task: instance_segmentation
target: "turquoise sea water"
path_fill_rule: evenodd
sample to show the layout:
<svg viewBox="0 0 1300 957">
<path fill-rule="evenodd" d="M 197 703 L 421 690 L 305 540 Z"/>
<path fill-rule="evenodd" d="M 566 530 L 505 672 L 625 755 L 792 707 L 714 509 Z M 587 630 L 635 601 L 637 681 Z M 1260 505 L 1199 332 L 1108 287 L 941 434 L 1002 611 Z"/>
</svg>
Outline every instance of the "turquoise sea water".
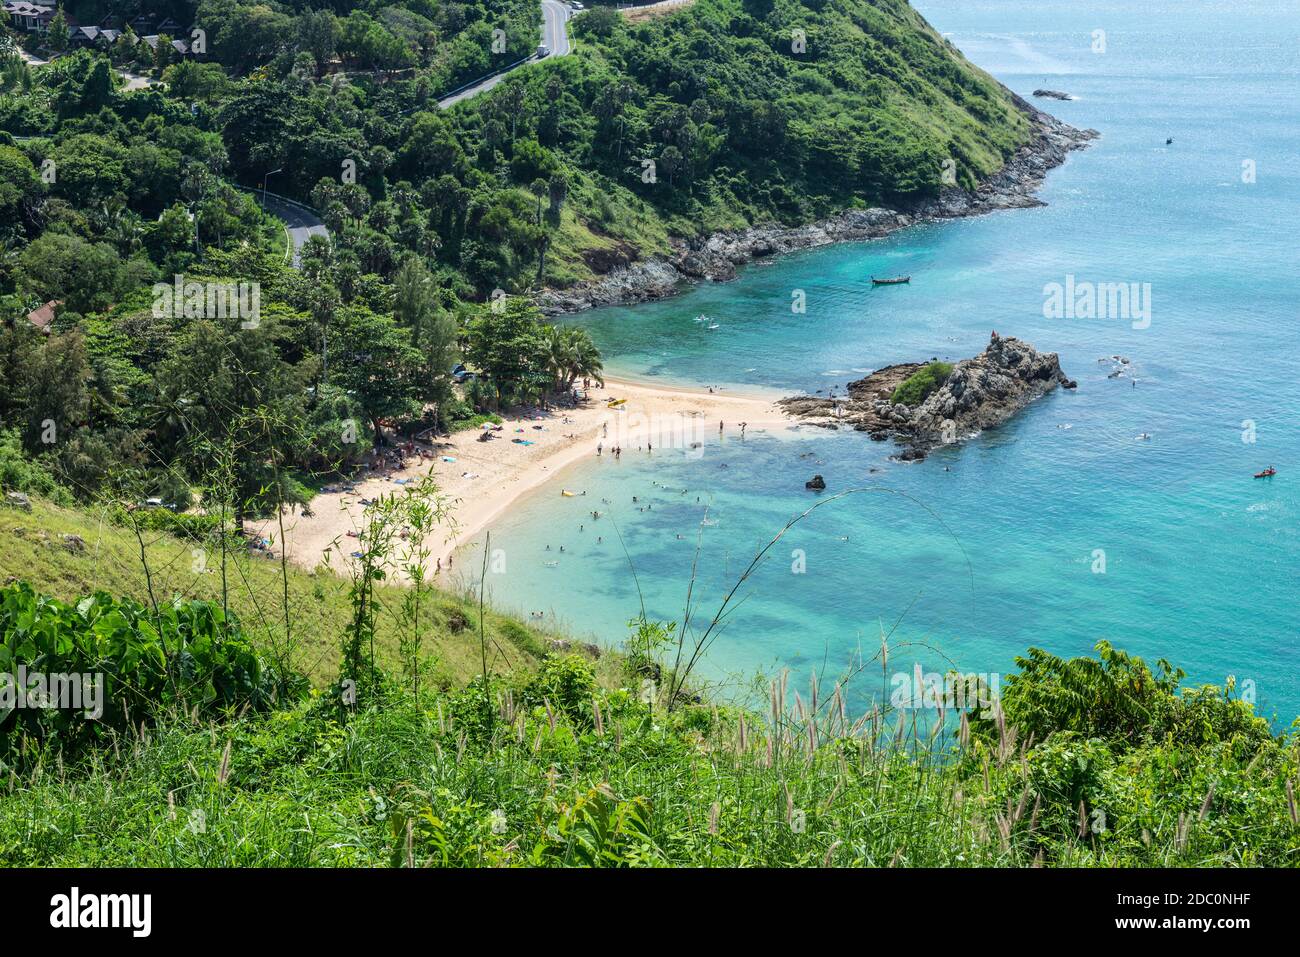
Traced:
<svg viewBox="0 0 1300 957">
<path fill-rule="evenodd" d="M 706 617 L 759 545 L 816 498 L 802 486 L 813 471 L 826 475 L 831 492 L 864 485 L 891 490 L 853 496 L 820 509 L 789 533 L 751 583 L 706 663 L 715 678 L 789 666 L 796 676 L 843 667 L 859 643 L 873 654 L 882 627 L 896 627 L 890 672 L 955 663 L 968 670 L 1005 673 L 1030 644 L 1061 654 L 1087 653 L 1099 639 L 1183 666 L 1192 680 L 1250 682 L 1260 711 L 1285 723 L 1300 712 L 1300 276 L 1295 225 L 1300 211 L 1300 5 L 1296 2 L 921 0 L 919 10 L 974 61 L 1025 97 L 1038 85 L 1070 91 L 1075 102 L 1040 101 L 1065 121 L 1099 130 L 1103 138 L 1051 174 L 1041 194 L 1048 207 L 917 228 L 877 243 L 836 246 L 750 267 L 732 284 L 699 286 L 668 302 L 573 316 L 598 339 L 612 372 L 660 381 L 816 391 L 889 363 L 936 356 L 962 358 L 983 349 L 992 328 L 1058 352 L 1078 392 L 1056 391 L 1001 429 L 911 466 L 887 461 L 891 448 L 855 433 L 754 434 L 720 443 L 712 435 L 699 458 L 669 452 L 582 463 L 561 484 L 587 489 L 587 499 L 563 499 L 549 486 L 492 529 L 493 547 L 505 550 L 508 571 L 488 579 L 493 601 L 615 644 L 639 606 L 636 588 L 611 523 L 582 521 L 597 506 L 617 521 L 651 615 L 681 620 L 697 534 L 703 532 L 695 600 Z M 1044 285 L 1077 281 L 1151 283 L 1150 327 L 1119 319 L 1044 319 Z M 1138 382 L 1110 378 L 1112 353 L 1129 357 Z M 872 275 L 911 273 L 911 286 L 872 290 Z M 858 706 L 881 688 L 875 671 L 853 688 Z M 789 311 L 795 289 L 807 294 L 807 314 Z M 792 574 L 795 548 L 806 557 L 806 574 Z M 1280 469 L 1273 480 L 1250 477 L 1269 463 Z M 1093 52 L 1095 30 L 1105 30 L 1105 53 Z M 1242 182 L 1246 160 L 1254 162 L 1256 182 Z"/>
</svg>

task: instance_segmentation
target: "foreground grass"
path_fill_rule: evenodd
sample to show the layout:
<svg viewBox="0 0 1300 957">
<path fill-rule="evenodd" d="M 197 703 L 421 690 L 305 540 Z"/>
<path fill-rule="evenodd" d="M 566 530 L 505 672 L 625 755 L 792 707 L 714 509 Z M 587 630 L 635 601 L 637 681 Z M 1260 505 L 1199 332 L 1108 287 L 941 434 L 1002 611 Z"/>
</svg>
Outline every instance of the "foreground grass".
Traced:
<svg viewBox="0 0 1300 957">
<path fill-rule="evenodd" d="M 278 563 L 243 557 L 230 568 L 230 600 L 249 638 L 271 648 L 287 609 L 294 637 L 293 657 L 315 681 L 311 694 L 198 705 L 175 695 L 133 707 L 131 721 L 96 723 L 94 735 L 66 733 L 23 712 L 6 713 L 0 776 L 0 866 L 1293 866 L 1300 862 L 1300 734 L 1276 735 L 1231 688 L 1182 688 L 1183 673 L 1162 660 L 1154 667 L 1100 642 L 1097 657 L 1065 660 L 1031 648 L 994 707 L 953 713 L 876 709 L 850 724 L 839 684 L 827 698 L 813 681 L 807 704 L 778 677 L 766 715 L 707 704 L 687 690 L 666 706 L 667 664 L 652 626 L 622 655 L 556 655 L 543 636 L 504 616 L 489 614 L 483 624 L 491 677 L 484 685 L 476 608 L 466 597 L 439 593 L 431 603 L 422 673 L 395 663 L 400 589 L 378 589 L 377 675 L 367 667 L 354 672 L 360 681 L 332 683 L 351 613 L 345 580 L 289 570 L 287 606 Z M 143 564 L 134 534 L 85 514 L 36 503 L 33 512 L 0 511 L 0 572 L 70 601 L 95 588 L 122 594 L 219 598 L 215 575 L 193 570 L 191 542 L 150 535 Z M 60 647 L 47 606 L 26 592 L 0 644 L 11 659 L 35 664 Z M 30 608 L 46 608 L 42 652 L 29 640 Z M 94 625 L 81 653 L 93 661 L 107 634 Z M 141 648 L 157 641 L 142 603 Z"/>
<path fill-rule="evenodd" d="M 53 757 L 21 773 L 10 771 L 0 806 L 0 866 L 82 866 L 1157 866 L 1292 865 L 1300 842 L 1286 782 L 1297 775 L 1296 750 L 1278 743 L 1245 757 L 1226 744 L 1193 753 L 1156 748 L 1108 756 L 1103 745 L 1066 733 L 1031 749 L 1006 741 L 934 742 L 931 748 L 886 726 L 818 740 L 791 714 L 768 720 L 705 707 L 653 711 L 625 691 L 594 692 L 579 660 L 554 658 L 540 676 L 494 687 L 491 727 L 486 720 L 481 687 L 418 697 L 390 686 L 381 704 L 350 715 L 322 696 L 289 710 L 200 727 L 181 719 L 96 752 L 76 767 Z"/>
<path fill-rule="evenodd" d="M 148 576 L 133 531 L 111 524 L 102 513 L 63 508 L 32 498 L 32 512 L 0 506 L 0 582 L 18 579 L 30 582 L 37 591 L 71 602 L 96 590 L 147 600 L 150 577 L 159 602 L 177 597 L 220 601 L 222 589 L 218 550 L 206 545 L 195 554 L 198 543 L 155 532 L 144 533 Z M 337 677 L 339 643 L 351 615 L 347 580 L 323 570 L 311 573 L 291 565 L 287 568 L 289 639 L 285 640 L 285 586 L 279 562 L 232 552 L 226 574 L 229 606 L 262 645 L 288 646 L 290 663 L 320 687 Z M 477 601 L 467 595 L 438 590 L 427 611 L 424 664 L 432 681 L 445 688 L 460 686 L 482 670 Z M 548 634 L 487 608 L 485 616 L 490 671 L 532 671 L 546 654 Z M 402 588 L 381 587 L 376 650 L 380 667 L 396 670 L 399 623 L 393 611 L 401 605 Z M 76 535 L 85 546 L 79 547 L 64 536 Z"/>
</svg>

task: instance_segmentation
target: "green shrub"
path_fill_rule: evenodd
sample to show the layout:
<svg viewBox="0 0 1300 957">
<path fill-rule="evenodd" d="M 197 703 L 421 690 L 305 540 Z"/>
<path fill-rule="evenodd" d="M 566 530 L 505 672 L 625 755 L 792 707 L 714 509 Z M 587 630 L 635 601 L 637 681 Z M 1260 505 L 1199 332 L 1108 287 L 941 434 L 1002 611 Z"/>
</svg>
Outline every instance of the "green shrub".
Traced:
<svg viewBox="0 0 1300 957">
<path fill-rule="evenodd" d="M 1124 748 L 1163 742 L 1194 749 L 1217 743 L 1230 743 L 1249 755 L 1273 740 L 1267 721 L 1255 715 L 1250 704 L 1230 697 L 1228 692 L 1211 686 L 1179 690 L 1184 673 L 1161 658 L 1153 671 L 1141 658 L 1133 657 L 1103 641 L 1095 645 L 1099 657 L 1063 659 L 1035 647 L 1015 660 L 1020 671 L 1007 677 L 999 702 L 1008 724 L 1016 729 L 1021 738 L 1031 735 L 1039 742 L 1064 731 L 1101 739 Z M 982 716 L 972 721 L 972 728 L 992 741 L 999 734 L 993 719 Z"/>
<path fill-rule="evenodd" d="M 935 361 L 924 366 L 899 385 L 891 395 L 891 403 L 913 407 L 919 405 L 946 382 L 953 369 L 953 364 Z"/>
<path fill-rule="evenodd" d="M 484 423 L 501 424 L 503 420 L 499 415 L 492 413 L 475 413 L 471 411 L 466 411 L 456 417 L 449 419 L 448 430 L 454 432 L 481 428 Z"/>
<path fill-rule="evenodd" d="M 75 680 L 79 687 L 65 699 L 82 707 L 21 707 L 15 680 L 6 680 L 0 700 L 0 754 L 25 747 L 24 736 L 59 748 L 74 747 L 99 739 L 112 731 L 136 728 L 172 708 L 215 716 L 226 710 L 248 706 L 259 709 L 269 708 L 281 693 L 299 694 L 305 686 L 292 676 L 280 676 L 263 662 L 236 619 L 224 617 L 221 606 L 213 602 L 176 600 L 153 609 L 126 597 L 118 600 L 100 591 L 71 605 L 36 593 L 28 583 L 18 582 L 0 589 L 0 676 L 28 675 L 28 680 Z"/>
<path fill-rule="evenodd" d="M 568 654 L 547 659 L 525 688 L 525 701 L 533 706 L 548 701 L 552 707 L 561 711 L 577 724 L 586 725 L 592 721 L 592 698 L 596 688 L 595 675 L 590 663 L 580 655 Z"/>
<path fill-rule="evenodd" d="M 143 530 L 164 532 L 189 541 L 213 544 L 218 543 L 222 517 L 217 514 L 193 513 L 189 512 L 179 513 L 166 508 L 137 509 L 129 513 L 123 507 L 116 505 L 108 510 L 108 519 L 115 524 L 129 529 L 134 524 Z M 231 547 L 241 547 L 243 543 L 237 531 L 230 527 L 227 532 L 227 544 Z"/>
<path fill-rule="evenodd" d="M 0 491 L 17 491 L 38 495 L 60 505 L 72 505 L 72 495 L 58 483 L 54 476 L 38 459 L 34 459 L 23 450 L 16 430 L 0 431 Z"/>
</svg>

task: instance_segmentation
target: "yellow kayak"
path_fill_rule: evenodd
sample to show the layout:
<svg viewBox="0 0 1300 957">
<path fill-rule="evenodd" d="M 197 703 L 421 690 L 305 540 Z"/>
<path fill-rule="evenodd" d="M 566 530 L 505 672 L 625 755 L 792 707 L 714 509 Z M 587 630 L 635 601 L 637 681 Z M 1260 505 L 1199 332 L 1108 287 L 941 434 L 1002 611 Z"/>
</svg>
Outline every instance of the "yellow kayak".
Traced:
<svg viewBox="0 0 1300 957">
<path fill-rule="evenodd" d="M 608 401 L 608 406 L 613 407 L 621 405 L 626 403 L 627 399 L 612 399 Z"/>
<path fill-rule="evenodd" d="M 562 490 L 562 496 L 567 497 L 574 497 L 576 493 L 568 490 Z"/>
</svg>

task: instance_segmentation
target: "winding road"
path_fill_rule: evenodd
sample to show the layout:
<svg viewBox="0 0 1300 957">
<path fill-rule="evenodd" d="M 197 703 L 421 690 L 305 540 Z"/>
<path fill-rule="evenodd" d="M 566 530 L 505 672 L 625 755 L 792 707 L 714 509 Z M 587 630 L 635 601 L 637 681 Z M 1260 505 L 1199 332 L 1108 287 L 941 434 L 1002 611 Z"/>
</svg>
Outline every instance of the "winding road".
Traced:
<svg viewBox="0 0 1300 957">
<path fill-rule="evenodd" d="M 505 71 L 491 76 L 439 100 L 439 107 L 445 109 L 494 87 L 498 84 L 516 68 L 541 59 L 566 55 L 571 52 L 571 46 L 567 33 L 567 24 L 576 12 L 561 0 L 541 0 L 543 18 L 541 40 L 548 50 L 546 57 L 531 56 Z"/>
<path fill-rule="evenodd" d="M 541 0 L 543 20 L 542 27 L 542 43 L 549 49 L 546 57 L 531 56 L 505 71 L 494 75 L 438 101 L 439 107 L 444 109 L 492 88 L 517 68 L 547 58 L 567 55 L 572 49 L 567 33 L 567 24 L 576 12 L 561 0 Z M 317 214 L 309 208 L 270 194 L 263 195 L 255 190 L 267 211 L 284 222 L 293 247 L 292 266 L 297 269 L 300 265 L 301 249 L 312 235 L 329 236 L 328 230 Z"/>
<path fill-rule="evenodd" d="M 268 194 L 264 197 L 259 191 L 254 191 L 267 212 L 283 221 L 293 247 L 292 266 L 297 269 L 300 265 L 300 256 L 302 248 L 310 237 L 316 235 L 328 237 L 328 229 L 314 211 L 306 207 L 279 197 Z"/>
</svg>

